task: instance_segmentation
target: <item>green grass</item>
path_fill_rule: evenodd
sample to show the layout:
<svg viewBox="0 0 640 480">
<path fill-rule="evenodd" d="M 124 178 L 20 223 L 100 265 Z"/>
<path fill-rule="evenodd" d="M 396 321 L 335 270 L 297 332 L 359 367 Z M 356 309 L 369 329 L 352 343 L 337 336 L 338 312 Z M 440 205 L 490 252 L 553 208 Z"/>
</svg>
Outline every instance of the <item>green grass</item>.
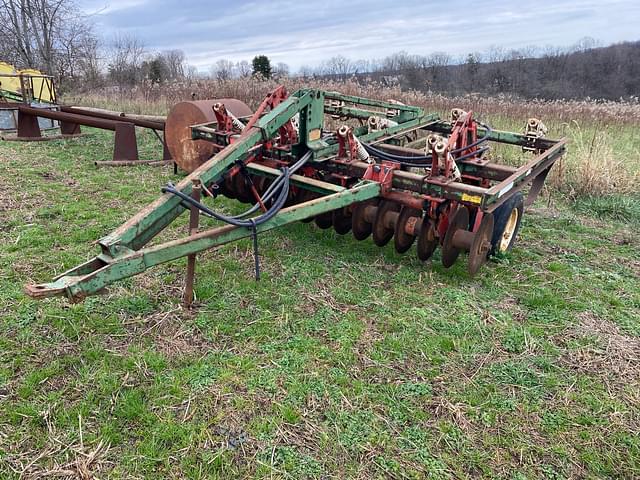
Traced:
<svg viewBox="0 0 640 480">
<path fill-rule="evenodd" d="M 36 302 L 23 295 L 24 283 L 42 282 L 96 254 L 91 242 L 113 229 L 156 196 L 162 184 L 175 179 L 170 168 L 95 169 L 92 161 L 110 158 L 111 135 L 96 133 L 73 141 L 30 144 L 0 143 L 0 478 L 40 477 L 46 472 L 88 470 L 100 478 L 592 478 L 640 476 L 640 398 L 640 276 L 637 200 L 624 196 L 612 203 L 585 199 L 570 209 L 558 199 L 540 204 L 527 215 L 518 244 L 511 254 L 484 267 L 475 279 L 468 278 L 464 260 L 448 270 L 441 266 L 439 253 L 425 266 L 413 254 L 397 255 L 391 245 L 381 248 L 305 224 L 296 224 L 260 236 L 263 277 L 257 284 L 252 278 L 251 244 L 246 240 L 198 256 L 195 310 L 185 312 L 179 302 L 186 261 L 176 261 L 117 284 L 106 294 L 72 305 L 58 298 Z M 161 152 L 150 135 L 142 135 L 142 156 L 155 159 Z M 185 218 L 166 237 L 186 231 Z M 237 208 L 223 200 L 226 209 Z"/>
</svg>

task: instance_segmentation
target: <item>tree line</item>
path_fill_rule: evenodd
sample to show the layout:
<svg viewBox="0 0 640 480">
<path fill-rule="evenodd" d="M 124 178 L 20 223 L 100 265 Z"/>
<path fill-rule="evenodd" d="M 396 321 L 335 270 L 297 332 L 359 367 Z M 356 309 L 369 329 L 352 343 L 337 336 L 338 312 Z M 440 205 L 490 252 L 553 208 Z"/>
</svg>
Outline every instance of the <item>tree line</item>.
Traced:
<svg viewBox="0 0 640 480">
<path fill-rule="evenodd" d="M 303 66 L 298 73 L 303 77 L 344 79 L 355 78 L 364 81 L 375 80 L 425 92 L 429 91 L 451 95 L 476 94 L 492 95 L 506 94 L 530 98 L 553 99 L 575 99 L 590 98 L 615 100 L 623 98 L 637 97 L 640 92 L 640 41 L 621 43 L 603 47 L 595 39 L 585 38 L 568 48 L 552 47 L 540 48 L 533 46 L 512 50 L 494 47 L 484 52 L 474 52 L 457 58 L 445 52 L 436 52 L 426 56 L 399 52 L 379 60 L 352 60 L 340 55 L 323 62 L 317 67 Z"/>
<path fill-rule="evenodd" d="M 150 52 L 139 38 L 133 35 L 119 34 L 107 40 L 96 35 L 92 17 L 83 13 L 75 0 L 0 0 L 0 59 L 22 68 L 38 68 L 55 76 L 63 89 L 93 88 L 107 85 L 130 86 L 145 84 L 152 85 L 205 76 L 222 81 L 233 78 L 255 76 L 265 79 L 281 79 L 290 75 L 308 78 L 355 79 L 362 82 L 375 81 L 418 90 L 452 94 L 516 95 L 528 98 L 594 98 L 615 99 L 637 96 L 640 91 L 640 42 L 627 42 L 604 47 L 589 37 L 568 48 L 534 46 L 509 50 L 495 46 L 484 52 L 473 52 L 458 58 L 442 51 L 420 56 L 401 51 L 381 59 L 353 60 L 341 55 L 325 60 L 315 67 L 306 65 L 293 74 L 288 65 L 281 62 L 273 64 L 266 55 L 257 55 L 250 61 L 217 59 L 206 74 L 187 64 L 185 53 L 178 49 Z"/>
</svg>

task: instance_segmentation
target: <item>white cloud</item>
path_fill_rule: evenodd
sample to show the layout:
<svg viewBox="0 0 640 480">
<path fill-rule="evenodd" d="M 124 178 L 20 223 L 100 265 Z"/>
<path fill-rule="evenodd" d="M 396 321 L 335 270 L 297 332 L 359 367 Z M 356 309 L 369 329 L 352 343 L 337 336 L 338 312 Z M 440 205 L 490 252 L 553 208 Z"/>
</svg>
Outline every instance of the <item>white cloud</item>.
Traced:
<svg viewBox="0 0 640 480">
<path fill-rule="evenodd" d="M 102 32 L 122 31 L 136 33 L 152 51 L 179 47 L 186 52 L 189 62 L 204 70 L 221 58 L 233 60 L 250 59 L 256 54 L 267 54 L 276 61 L 283 61 L 296 68 L 303 64 L 318 64 L 324 59 L 340 54 L 353 58 L 379 58 L 401 50 L 417 54 L 427 54 L 434 51 L 445 51 L 454 55 L 460 55 L 498 45 L 508 48 L 517 48 L 527 45 L 570 45 L 585 36 L 592 36 L 606 43 L 638 39 L 637 20 L 640 16 L 640 2 L 625 0 L 600 1 L 592 0 L 539 0 L 524 8 L 522 1 L 492 0 L 472 4 L 458 0 L 443 2 L 412 0 L 390 2 L 386 0 L 351 1 L 333 0 L 298 2 L 288 0 L 266 1 L 216 1 L 205 4 L 166 0 L 121 0 L 102 5 L 96 0 L 85 0 L 84 6 L 89 10 L 105 9 L 97 16 Z"/>
</svg>

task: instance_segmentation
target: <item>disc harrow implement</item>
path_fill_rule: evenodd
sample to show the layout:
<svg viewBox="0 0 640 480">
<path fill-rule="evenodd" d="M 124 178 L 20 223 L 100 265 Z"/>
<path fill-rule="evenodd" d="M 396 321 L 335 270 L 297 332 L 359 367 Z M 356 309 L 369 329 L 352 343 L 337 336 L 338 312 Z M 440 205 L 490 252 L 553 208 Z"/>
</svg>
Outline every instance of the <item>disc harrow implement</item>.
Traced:
<svg viewBox="0 0 640 480">
<path fill-rule="evenodd" d="M 169 146 L 181 153 L 175 156 L 188 175 L 176 185 L 164 185 L 161 196 L 99 242 L 99 255 L 59 276 L 50 283 L 26 286 L 27 293 L 36 298 L 64 295 L 74 302 L 98 293 L 114 282 L 143 272 L 148 268 L 186 256 L 192 261 L 196 253 L 246 237 L 253 238 L 257 278 L 259 274 L 258 238 L 266 231 L 297 221 L 313 222 L 317 227 L 365 241 L 369 236 L 380 248 L 391 243 L 399 254 L 409 252 L 414 245 L 419 260 L 439 259 L 445 267 L 450 267 L 466 252 L 469 275 L 475 275 L 491 254 L 500 254 L 511 249 L 518 233 L 524 207 L 533 203 L 555 161 L 564 153 L 566 141 L 547 139 L 538 119 L 529 120 L 523 134 L 495 130 L 475 118 L 473 113 L 454 108 L 448 121 L 417 107 L 390 101 L 380 101 L 314 89 L 302 89 L 290 95 L 281 86 L 269 94 L 253 114 L 238 100 L 229 99 L 177 105 L 166 121 Z M 152 240 L 185 211 L 191 211 L 191 218 L 206 217 L 219 224 L 191 230 L 188 236 L 155 245 Z M 522 157 L 521 167 L 505 166 L 494 161 L 492 146 L 498 144 L 515 147 Z M 232 217 L 216 209 L 220 194 L 248 205 L 247 211 Z M 185 131 L 185 122 L 196 121 Z"/>
</svg>

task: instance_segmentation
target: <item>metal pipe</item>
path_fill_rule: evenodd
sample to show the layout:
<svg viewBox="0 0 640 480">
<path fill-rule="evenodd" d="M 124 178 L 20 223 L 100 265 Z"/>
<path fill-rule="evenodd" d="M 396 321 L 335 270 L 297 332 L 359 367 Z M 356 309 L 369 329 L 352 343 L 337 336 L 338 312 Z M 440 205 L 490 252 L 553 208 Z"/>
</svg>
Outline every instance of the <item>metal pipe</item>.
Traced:
<svg viewBox="0 0 640 480">
<path fill-rule="evenodd" d="M 138 160 L 104 161 L 95 161 L 94 164 L 96 167 L 111 166 L 136 166 L 140 165 L 153 166 L 162 166 L 167 165 L 173 162 L 172 158 L 167 160 Z"/>
<path fill-rule="evenodd" d="M 89 107 L 78 105 L 73 105 L 69 106 L 65 106 L 66 109 L 70 109 L 68 113 L 73 113 L 77 110 L 80 111 L 84 110 L 85 111 L 105 114 L 114 115 L 122 117 L 140 120 L 146 120 L 154 122 L 164 123 L 166 120 L 166 116 L 160 115 L 136 114 L 123 112 L 100 108 L 94 107 Z"/>
<path fill-rule="evenodd" d="M 132 123 L 137 126 L 147 128 L 158 130 L 164 130 L 164 123 L 162 122 L 152 121 L 119 115 L 111 113 L 100 112 L 81 108 L 65 106 L 61 106 L 60 109 L 62 112 L 79 115 L 86 117 L 92 117 L 109 120 L 130 123 Z"/>
<path fill-rule="evenodd" d="M 17 108 L 22 113 L 38 117 L 50 118 L 56 120 L 88 126 L 103 129 L 115 131 L 117 122 L 116 121 L 82 115 L 44 109 L 30 107 L 25 105 L 21 105 Z M 129 122 L 125 122 L 118 120 L 122 123 L 131 123 Z"/>
<path fill-rule="evenodd" d="M 421 198 L 396 191 L 390 191 L 382 194 L 382 197 L 387 199 L 418 210 L 423 210 L 424 206 L 425 198 Z"/>
<path fill-rule="evenodd" d="M 183 300 L 183 304 L 187 307 L 191 306 L 193 302 L 193 292 L 196 261 L 196 253 L 192 253 L 187 256 L 187 267 Z M 199 224 L 200 211 L 192 204 L 190 208 L 189 229 L 189 237 L 197 233 Z M 194 201 L 199 202 L 201 197 L 201 192 L 202 186 L 199 179 L 192 179 L 193 185 L 191 195 Z"/>
</svg>

